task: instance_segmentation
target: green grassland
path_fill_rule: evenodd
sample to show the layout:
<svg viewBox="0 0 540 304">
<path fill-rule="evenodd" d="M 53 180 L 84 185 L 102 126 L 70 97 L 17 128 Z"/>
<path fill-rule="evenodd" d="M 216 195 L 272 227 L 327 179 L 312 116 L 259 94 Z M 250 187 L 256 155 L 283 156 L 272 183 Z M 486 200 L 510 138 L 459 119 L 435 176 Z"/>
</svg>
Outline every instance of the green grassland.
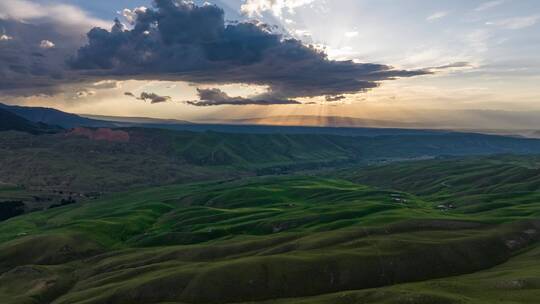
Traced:
<svg viewBox="0 0 540 304">
<path fill-rule="evenodd" d="M 315 303 L 533 303 L 540 295 L 540 270 L 538 242 L 540 238 L 540 202 L 538 196 L 536 159 L 532 157 L 489 157 L 401 163 L 385 166 L 334 172 L 327 177 L 303 176 L 255 177 L 147 188 L 109 195 L 101 199 L 29 214 L 0 223 L 0 303 Z M 451 201 L 455 208 L 440 208 Z"/>
</svg>

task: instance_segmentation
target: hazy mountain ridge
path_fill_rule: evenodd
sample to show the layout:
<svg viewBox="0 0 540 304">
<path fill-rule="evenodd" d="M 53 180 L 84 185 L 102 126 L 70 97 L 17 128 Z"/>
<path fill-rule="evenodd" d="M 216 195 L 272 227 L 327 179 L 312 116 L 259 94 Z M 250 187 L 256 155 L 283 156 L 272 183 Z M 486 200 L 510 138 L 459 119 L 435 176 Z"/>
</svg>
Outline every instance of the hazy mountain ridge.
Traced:
<svg viewBox="0 0 540 304">
<path fill-rule="evenodd" d="M 78 115 L 65 112 L 51 108 L 37 107 L 13 106 L 0 103 L 0 108 L 11 112 L 33 122 L 41 122 L 46 124 L 57 125 L 67 128 L 72 128 L 80 126 L 95 127 L 114 127 L 118 125 L 108 122 L 86 118 Z"/>
<path fill-rule="evenodd" d="M 55 126 L 51 126 L 44 123 L 35 123 L 15 114 L 10 111 L 0 108 L 0 131 L 16 131 L 27 132 L 33 134 L 37 134 L 52 133 L 57 132 L 61 130 L 61 128 Z"/>
<path fill-rule="evenodd" d="M 34 122 L 41 122 L 48 123 L 52 122 L 65 128 L 86 127 L 105 127 L 109 128 L 122 127 L 141 127 L 163 129 L 168 129 L 180 131 L 205 132 L 209 131 L 231 133 L 254 134 L 328 134 L 350 136 L 408 135 L 433 134 L 437 134 L 445 131 L 438 131 L 415 129 L 383 128 L 337 127 L 303 126 L 287 126 L 257 125 L 243 124 L 232 122 L 196 124 L 188 121 L 169 119 L 164 119 L 140 117 L 101 116 L 99 115 L 78 115 L 64 112 L 51 108 L 11 106 L 0 103 L 0 108 L 3 108 Z"/>
</svg>

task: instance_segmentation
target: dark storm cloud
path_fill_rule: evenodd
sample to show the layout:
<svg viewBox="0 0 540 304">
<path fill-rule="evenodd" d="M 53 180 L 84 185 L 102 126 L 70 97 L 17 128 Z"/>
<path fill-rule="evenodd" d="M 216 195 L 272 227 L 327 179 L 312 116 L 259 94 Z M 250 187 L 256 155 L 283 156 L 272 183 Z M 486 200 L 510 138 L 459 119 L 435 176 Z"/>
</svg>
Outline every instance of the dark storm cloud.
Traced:
<svg viewBox="0 0 540 304">
<path fill-rule="evenodd" d="M 300 104 L 298 101 L 287 99 L 282 99 L 276 98 L 272 96 L 266 96 L 262 95 L 252 99 L 251 98 L 235 97 L 228 96 L 226 93 L 217 88 L 213 88 L 211 89 L 197 89 L 199 96 L 200 100 L 196 101 L 189 101 L 186 103 L 196 106 L 207 106 L 230 105 L 257 105 Z"/>
<path fill-rule="evenodd" d="M 284 101 L 294 97 L 337 96 L 342 94 L 360 92 L 377 87 L 380 81 L 431 73 L 424 70 L 411 71 L 394 69 L 390 66 L 377 64 L 362 64 L 349 61 L 330 61 L 325 54 L 294 39 L 286 39 L 265 25 L 249 23 L 225 23 L 223 9 L 213 5 L 198 6 L 189 2 L 170 0 L 156 0 L 153 8 L 136 11 L 136 19 L 132 29 L 126 31 L 118 20 L 111 31 L 99 28 L 92 29 L 88 34 L 88 44 L 80 49 L 75 57 L 69 63 L 73 69 L 94 75 L 110 76 L 141 79 L 153 79 L 182 80 L 205 83 L 246 83 L 270 86 L 268 96 Z"/>
<path fill-rule="evenodd" d="M 88 32 L 86 45 L 80 47 L 83 43 L 80 38 L 58 20 L 48 22 L 46 18 L 35 24 L 14 20 L 0 20 L 0 27 L 7 38 L 0 42 L 0 88 L 3 94 L 18 94 L 31 95 L 39 93 L 53 94 L 60 84 L 76 82 L 95 82 L 103 79 L 120 80 L 130 79 L 149 80 L 182 80 L 198 83 L 214 84 L 241 83 L 267 86 L 269 90 L 265 95 L 254 98 L 232 98 L 219 100 L 201 100 L 198 105 L 218 104 L 234 100 L 239 104 L 278 104 L 297 103 L 293 98 L 321 96 L 340 96 L 344 94 L 361 92 L 377 87 L 380 81 L 429 74 L 428 70 L 397 70 L 387 65 L 329 60 L 324 53 L 297 40 L 283 37 L 267 25 L 243 22 L 225 23 L 223 9 L 213 5 L 200 6 L 179 0 L 155 0 L 153 8 L 135 10 L 134 22 L 129 30 L 117 20 L 111 30 L 96 27 Z M 40 48 L 41 42 L 46 40 L 54 42 L 54 48 Z"/>
</svg>

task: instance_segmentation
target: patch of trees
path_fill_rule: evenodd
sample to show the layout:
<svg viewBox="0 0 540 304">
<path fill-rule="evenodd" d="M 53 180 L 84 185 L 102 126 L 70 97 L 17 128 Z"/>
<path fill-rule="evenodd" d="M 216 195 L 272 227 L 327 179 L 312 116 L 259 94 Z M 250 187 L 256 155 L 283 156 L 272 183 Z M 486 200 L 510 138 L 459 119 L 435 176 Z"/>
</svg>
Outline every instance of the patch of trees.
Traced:
<svg viewBox="0 0 540 304">
<path fill-rule="evenodd" d="M 25 210 L 25 206 L 23 202 L 21 201 L 2 201 L 4 202 L 0 202 L 0 221 L 6 220 L 12 217 L 14 217 L 23 214 Z"/>
<path fill-rule="evenodd" d="M 343 159 L 345 160 L 310 162 L 300 163 L 288 165 L 276 166 L 262 168 L 255 171 L 258 176 L 271 175 L 284 175 L 289 174 L 295 171 L 310 170 L 318 170 L 326 168 L 337 168 L 354 163 L 354 160 L 348 159 Z"/>
</svg>

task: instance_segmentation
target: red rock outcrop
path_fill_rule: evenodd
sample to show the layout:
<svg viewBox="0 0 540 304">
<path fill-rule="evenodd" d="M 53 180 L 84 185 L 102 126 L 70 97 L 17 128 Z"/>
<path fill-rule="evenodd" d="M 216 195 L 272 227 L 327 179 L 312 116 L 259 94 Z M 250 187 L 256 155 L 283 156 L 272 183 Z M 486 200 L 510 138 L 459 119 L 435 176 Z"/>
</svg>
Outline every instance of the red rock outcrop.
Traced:
<svg viewBox="0 0 540 304">
<path fill-rule="evenodd" d="M 79 136 L 87 138 L 91 140 L 100 140 L 112 142 L 130 142 L 130 136 L 128 132 L 121 130 L 115 130 L 108 128 L 103 128 L 93 129 L 81 127 L 77 127 L 68 132 L 65 136 Z"/>
</svg>

